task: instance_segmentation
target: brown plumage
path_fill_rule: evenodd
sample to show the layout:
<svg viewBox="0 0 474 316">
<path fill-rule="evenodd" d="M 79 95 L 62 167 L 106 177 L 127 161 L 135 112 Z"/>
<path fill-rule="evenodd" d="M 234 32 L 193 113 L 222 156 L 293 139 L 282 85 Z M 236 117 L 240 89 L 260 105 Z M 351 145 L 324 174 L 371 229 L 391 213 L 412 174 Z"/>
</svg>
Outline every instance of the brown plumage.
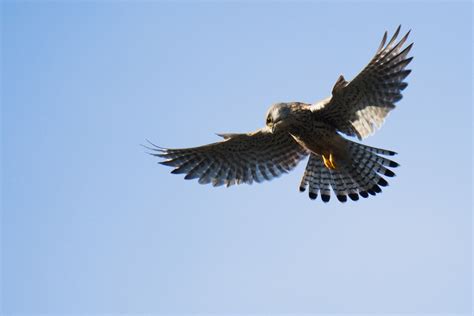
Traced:
<svg viewBox="0 0 474 316">
<path fill-rule="evenodd" d="M 406 58 L 413 44 L 404 47 L 410 31 L 396 43 L 400 29 L 400 25 L 387 44 L 387 31 L 371 62 L 349 83 L 341 75 L 337 80 L 332 91 L 332 96 L 312 105 L 300 102 L 280 103 L 274 105 L 268 110 L 266 126 L 256 132 L 245 134 L 221 134 L 223 141 L 194 148 L 168 149 L 152 145 L 152 154 L 165 159 L 162 164 L 175 167 L 172 173 L 186 173 L 185 179 L 198 179 L 199 183 L 211 183 L 215 186 L 257 182 L 271 179 L 291 170 L 304 158 L 309 155 L 309 159 L 300 186 L 300 191 L 308 190 L 310 199 L 315 199 L 319 194 L 324 202 L 329 201 L 332 189 L 339 201 L 344 202 L 349 198 L 355 200 L 382 192 L 380 186 L 388 186 L 387 182 L 382 176 L 391 177 L 395 175 L 389 168 L 398 167 L 397 163 L 384 157 L 395 155 L 395 152 L 359 144 L 343 138 L 338 132 L 364 139 L 381 126 L 388 113 L 395 107 L 394 103 L 402 98 L 401 91 L 408 85 L 404 80 L 411 71 L 406 69 L 413 57 Z"/>
</svg>

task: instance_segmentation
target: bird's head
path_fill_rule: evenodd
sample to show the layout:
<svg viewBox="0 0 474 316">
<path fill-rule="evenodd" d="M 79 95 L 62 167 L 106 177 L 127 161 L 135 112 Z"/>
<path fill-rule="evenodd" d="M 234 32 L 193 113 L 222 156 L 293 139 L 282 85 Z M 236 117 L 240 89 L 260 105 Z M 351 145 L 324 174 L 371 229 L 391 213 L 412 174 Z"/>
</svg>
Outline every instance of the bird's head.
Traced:
<svg viewBox="0 0 474 316">
<path fill-rule="evenodd" d="M 274 132 L 286 127 L 291 123 L 290 119 L 292 110 L 290 103 L 277 103 L 272 105 L 267 112 L 266 121 L 266 126 L 270 128 Z"/>
</svg>

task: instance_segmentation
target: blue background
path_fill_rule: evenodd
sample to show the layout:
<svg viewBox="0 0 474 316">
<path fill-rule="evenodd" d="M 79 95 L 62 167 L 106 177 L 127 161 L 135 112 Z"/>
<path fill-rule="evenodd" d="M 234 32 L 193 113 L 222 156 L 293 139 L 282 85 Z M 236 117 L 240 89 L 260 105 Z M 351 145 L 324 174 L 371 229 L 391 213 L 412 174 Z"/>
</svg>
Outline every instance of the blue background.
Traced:
<svg viewBox="0 0 474 316">
<path fill-rule="evenodd" d="M 467 313 L 471 310 L 472 220 L 472 3 L 466 3 L 290 2 L 173 3 L 169 2 L 9 2 L 2 2 L 2 309 L 5 314 L 57 313 L 62 314 L 145 313 L 161 314 L 212 313 Z M 397 175 L 381 195 L 354 203 L 312 201 L 297 190 L 305 162 L 289 175 L 261 185 L 212 188 L 172 175 L 141 147 L 146 138 L 165 147 L 194 146 L 216 141 L 215 132 L 247 132 L 263 126 L 267 107 L 278 101 L 314 102 L 327 96 L 340 73 L 350 80 L 371 59 L 385 30 L 393 32 L 400 23 L 404 32 L 412 28 L 411 41 L 415 41 L 408 88 L 381 130 L 363 143 L 399 151 Z"/>
</svg>

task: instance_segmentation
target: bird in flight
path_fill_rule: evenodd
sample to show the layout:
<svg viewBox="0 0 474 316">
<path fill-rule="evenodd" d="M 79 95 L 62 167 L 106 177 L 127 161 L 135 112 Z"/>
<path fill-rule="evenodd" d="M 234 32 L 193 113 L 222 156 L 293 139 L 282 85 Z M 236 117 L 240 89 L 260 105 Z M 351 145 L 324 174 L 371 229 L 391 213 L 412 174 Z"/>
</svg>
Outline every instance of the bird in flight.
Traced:
<svg viewBox="0 0 474 316">
<path fill-rule="evenodd" d="M 308 189 L 310 199 L 316 199 L 319 195 L 324 202 L 329 202 L 332 190 L 339 201 L 346 202 L 348 197 L 355 201 L 381 192 L 381 188 L 389 184 L 382 176 L 392 177 L 396 174 L 388 168 L 396 168 L 399 164 L 385 157 L 396 155 L 393 151 L 372 147 L 351 141 L 341 135 L 355 136 L 360 140 L 372 134 L 379 128 L 390 111 L 395 108 L 394 104 L 402 98 L 401 92 L 408 86 L 404 79 L 412 72 L 406 68 L 413 58 L 407 56 L 413 44 L 404 46 L 410 31 L 397 42 L 400 31 L 400 25 L 387 43 L 387 31 L 374 56 L 365 68 L 351 81 L 347 82 L 341 74 L 332 89 L 332 95 L 314 104 L 299 102 L 278 103 L 271 106 L 267 112 L 265 127 L 250 133 L 235 133 L 217 134 L 224 139 L 219 142 L 193 148 L 173 149 L 160 147 L 151 143 L 151 154 L 164 159 L 161 164 L 175 168 L 171 173 L 178 174 L 185 174 L 185 179 L 196 179 L 202 184 L 210 183 L 215 186 L 259 182 L 272 179 L 290 171 L 305 157 L 310 156 L 299 187 L 301 193 Z"/>
</svg>

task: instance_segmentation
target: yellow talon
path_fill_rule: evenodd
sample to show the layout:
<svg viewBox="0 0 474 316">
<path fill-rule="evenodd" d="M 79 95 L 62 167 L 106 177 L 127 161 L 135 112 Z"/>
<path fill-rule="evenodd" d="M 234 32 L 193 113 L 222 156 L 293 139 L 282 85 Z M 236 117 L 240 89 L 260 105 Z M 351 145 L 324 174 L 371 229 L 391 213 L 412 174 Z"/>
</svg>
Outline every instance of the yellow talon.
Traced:
<svg viewBox="0 0 474 316">
<path fill-rule="evenodd" d="M 330 153 L 329 156 L 329 158 L 326 158 L 324 154 L 322 156 L 324 164 L 328 169 L 336 169 L 336 168 L 333 157 L 332 153 Z"/>
<path fill-rule="evenodd" d="M 323 161 L 324 165 L 328 168 L 330 168 L 328 159 L 323 155 L 325 154 L 322 154 Z"/>
</svg>

